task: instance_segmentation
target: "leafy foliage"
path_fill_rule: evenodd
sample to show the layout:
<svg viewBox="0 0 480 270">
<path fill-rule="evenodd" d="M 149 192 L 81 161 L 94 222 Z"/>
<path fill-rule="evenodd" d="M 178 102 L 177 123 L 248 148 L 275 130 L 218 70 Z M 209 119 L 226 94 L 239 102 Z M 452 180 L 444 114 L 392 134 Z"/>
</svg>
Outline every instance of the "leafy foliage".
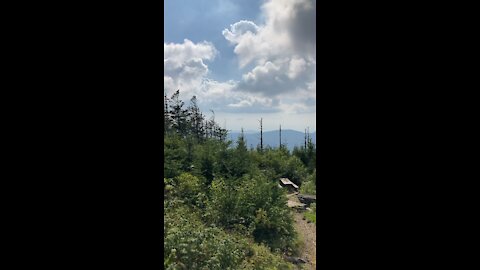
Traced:
<svg viewBox="0 0 480 270">
<path fill-rule="evenodd" d="M 207 204 L 207 216 L 211 222 L 228 229 L 233 229 L 243 232 L 250 232 L 253 237 L 257 242 L 266 244 L 273 249 L 285 250 L 291 247 L 289 243 L 295 238 L 295 234 L 291 214 L 286 206 L 287 199 L 283 190 L 277 187 L 275 183 L 268 180 L 260 175 L 254 177 L 246 176 L 235 182 L 227 182 L 222 179 L 216 180 L 212 183 L 211 192 L 211 199 Z M 239 225 L 237 228 L 233 225 Z"/>
<path fill-rule="evenodd" d="M 266 246 L 262 245 L 254 245 L 252 248 L 255 255 L 248 258 L 243 261 L 242 265 L 240 265 L 239 269 L 252 270 L 269 269 L 273 270 L 277 269 L 286 270 L 294 269 L 293 265 L 284 261 L 279 255 L 270 252 L 270 251 Z"/>
<path fill-rule="evenodd" d="M 208 120 L 200 111 L 195 96 L 190 101 L 190 105 L 185 109 L 177 91 L 169 98 L 165 97 L 164 121 L 165 125 L 164 152 L 164 192 L 165 196 L 164 207 L 165 213 L 164 218 L 164 269 L 293 269 L 293 266 L 282 258 L 282 253 L 298 253 L 299 240 L 293 226 L 293 219 L 287 205 L 287 198 L 284 189 L 278 188 L 277 184 L 280 177 L 286 177 L 301 186 L 301 191 L 311 194 L 316 184 L 315 159 L 316 148 L 310 141 L 307 148 L 296 148 L 291 154 L 286 147 L 277 148 L 248 149 L 242 135 L 235 145 L 226 140 L 226 130 L 220 128 L 215 122 L 214 115 Z"/>
<path fill-rule="evenodd" d="M 165 257 L 164 265 L 165 269 L 276 269 L 293 269 L 293 265 L 284 261 L 278 254 L 272 253 L 268 247 L 252 243 L 250 240 L 235 234 L 228 233 L 218 227 L 212 226 L 207 226 L 200 221 L 199 213 L 185 206 L 180 201 L 174 201 L 164 208 L 165 213 L 164 218 L 164 259 Z"/>
<path fill-rule="evenodd" d="M 300 193 L 305 194 L 316 194 L 316 171 L 314 170 L 313 174 L 307 177 L 306 181 L 304 182 L 300 188 Z"/>
<path fill-rule="evenodd" d="M 311 211 L 308 211 L 304 213 L 305 218 L 311 222 L 312 222 L 316 224 L 316 213 Z"/>
<path fill-rule="evenodd" d="M 164 225 L 165 234 L 164 235 L 164 265 L 165 269 L 236 269 L 236 267 L 246 257 L 248 249 L 248 244 L 246 240 L 228 234 L 219 228 L 205 226 L 199 219 L 198 214 L 184 206 L 165 208 Z"/>
</svg>

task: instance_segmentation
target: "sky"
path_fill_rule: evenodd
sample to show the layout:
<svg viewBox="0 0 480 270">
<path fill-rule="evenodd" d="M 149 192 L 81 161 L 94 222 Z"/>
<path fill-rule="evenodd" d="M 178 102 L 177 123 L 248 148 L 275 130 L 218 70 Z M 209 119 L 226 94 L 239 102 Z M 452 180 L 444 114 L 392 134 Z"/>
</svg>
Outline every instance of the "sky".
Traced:
<svg viewBox="0 0 480 270">
<path fill-rule="evenodd" d="M 290 129 L 302 131 L 309 127 L 311 132 L 316 131 L 316 0 L 164 0 L 164 92 L 169 96 L 180 88 L 181 98 L 187 105 L 192 96 L 196 96 L 201 110 L 210 118 L 214 113 L 216 122 L 230 130 L 259 130 L 259 118 L 263 118 L 263 127 L 265 131 L 278 129 L 281 124 L 283 129 Z"/>
</svg>

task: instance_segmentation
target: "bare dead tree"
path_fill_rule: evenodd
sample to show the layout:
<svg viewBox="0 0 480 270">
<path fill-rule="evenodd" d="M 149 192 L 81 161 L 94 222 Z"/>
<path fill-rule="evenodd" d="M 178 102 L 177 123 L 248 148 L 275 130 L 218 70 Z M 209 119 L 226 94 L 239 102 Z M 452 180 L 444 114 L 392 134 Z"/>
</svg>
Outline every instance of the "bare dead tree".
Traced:
<svg viewBox="0 0 480 270">
<path fill-rule="evenodd" d="M 262 118 L 259 120 L 260 124 L 260 147 L 262 153 L 263 151 L 263 129 L 262 122 L 263 118 Z"/>
<path fill-rule="evenodd" d="M 307 141 L 309 144 L 311 139 L 310 136 L 309 127 L 307 127 Z"/>
<path fill-rule="evenodd" d="M 281 126 L 280 124 L 279 133 L 279 147 L 281 150 L 282 146 L 281 133 Z"/>
<path fill-rule="evenodd" d="M 305 151 L 307 148 L 307 129 L 305 129 L 305 134 L 304 147 Z"/>
</svg>

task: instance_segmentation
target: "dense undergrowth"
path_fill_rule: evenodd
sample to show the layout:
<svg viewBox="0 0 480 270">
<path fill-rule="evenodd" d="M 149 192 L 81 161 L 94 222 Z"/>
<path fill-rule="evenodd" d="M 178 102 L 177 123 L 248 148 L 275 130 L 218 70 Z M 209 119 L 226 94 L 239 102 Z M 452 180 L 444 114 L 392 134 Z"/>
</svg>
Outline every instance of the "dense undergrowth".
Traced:
<svg viewBox="0 0 480 270">
<path fill-rule="evenodd" d="M 164 175 L 164 265 L 165 269 L 294 269 L 294 266 L 283 259 L 283 255 L 297 255 L 302 244 L 294 230 L 292 214 L 286 205 L 287 199 L 285 190 L 278 187 L 278 178 L 287 177 L 299 185 L 307 192 L 312 192 L 316 182 L 315 161 L 316 146 L 309 141 L 307 147 L 297 148 L 291 153 L 284 147 L 272 149 L 268 147 L 248 150 L 242 136 L 234 146 L 226 138 L 226 131 L 219 128 L 214 119 L 206 120 L 196 105 L 196 99 L 192 98 L 190 106 L 185 110 L 177 92 L 165 102 Z"/>
</svg>

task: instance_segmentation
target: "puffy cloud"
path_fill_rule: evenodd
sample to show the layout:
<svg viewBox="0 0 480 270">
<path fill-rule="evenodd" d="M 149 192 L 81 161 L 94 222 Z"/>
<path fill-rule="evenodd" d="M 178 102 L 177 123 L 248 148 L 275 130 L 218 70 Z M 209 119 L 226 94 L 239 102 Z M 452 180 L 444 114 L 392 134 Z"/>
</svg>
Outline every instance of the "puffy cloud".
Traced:
<svg viewBox="0 0 480 270">
<path fill-rule="evenodd" d="M 195 94 L 198 98 L 199 104 L 205 113 L 212 108 L 215 112 L 234 113 L 287 113 L 293 115 L 300 113 L 314 115 L 316 99 L 315 87 L 316 88 L 315 16 L 316 0 L 270 0 L 265 2 L 261 9 L 264 22 L 258 25 L 251 21 L 243 20 L 231 24 L 229 28 L 222 31 L 224 38 L 234 46 L 234 52 L 237 56 L 240 68 L 250 67 L 244 71 L 240 81 L 217 81 L 209 78 L 209 71 L 208 62 L 214 60 L 218 53 L 212 43 L 204 42 L 194 43 L 186 38 L 183 43 L 164 43 L 164 83 L 168 94 L 179 88 L 185 101 Z"/>
<path fill-rule="evenodd" d="M 178 44 L 172 43 L 164 43 L 164 84 L 166 89 L 170 91 L 181 89 L 185 92 L 193 92 L 202 82 L 205 76 L 208 74 L 209 70 L 204 61 L 212 61 L 218 53 L 213 44 L 204 41 L 196 44 L 186 38 L 183 43 Z"/>
<path fill-rule="evenodd" d="M 316 0 L 309 1 L 301 1 L 296 3 L 292 18 L 289 22 L 289 31 L 292 35 L 293 44 L 294 48 L 297 53 L 304 52 L 314 56 L 316 55 Z"/>
<path fill-rule="evenodd" d="M 316 40 L 315 28 L 316 12 L 316 0 L 269 0 L 262 7 L 262 11 L 265 18 L 265 24 L 259 26 L 249 21 L 240 21 L 230 26 L 230 29 L 226 29 L 222 32 L 224 36 L 234 46 L 234 52 L 238 56 L 240 67 L 244 67 L 251 62 L 256 66 L 243 75 L 242 79 L 235 88 L 236 91 L 255 93 L 266 96 L 275 96 L 282 95 L 288 92 L 297 92 L 301 90 L 315 90 L 308 86 L 315 82 L 316 56 L 315 48 Z"/>
<path fill-rule="evenodd" d="M 302 72 L 306 70 L 307 66 L 307 65 L 306 61 L 302 58 L 292 58 L 290 61 L 289 65 L 289 69 L 288 76 L 290 79 L 294 79 L 298 77 Z"/>
<path fill-rule="evenodd" d="M 315 69 L 316 67 L 314 61 L 310 61 L 300 57 L 294 56 L 265 62 L 264 64 L 259 64 L 250 71 L 244 74 L 241 81 L 237 85 L 235 89 L 237 91 L 255 93 L 266 96 L 280 96 L 290 92 L 298 92 L 301 90 L 309 89 L 315 92 L 315 88 L 309 88 L 309 83 L 315 82 Z"/>
<path fill-rule="evenodd" d="M 256 34 L 258 32 L 259 28 L 254 22 L 246 20 L 242 20 L 232 25 L 230 25 L 230 31 L 229 29 L 225 29 L 221 32 L 227 40 L 234 44 L 238 42 L 241 37 L 242 39 L 242 35 L 248 34 L 249 31 L 251 35 L 252 34 Z"/>
<path fill-rule="evenodd" d="M 191 96 L 196 95 L 203 110 L 207 111 L 211 109 L 224 112 L 255 112 L 259 111 L 268 112 L 275 112 L 279 110 L 277 107 L 279 103 L 277 99 L 257 96 L 242 92 L 234 91 L 238 83 L 232 80 L 221 82 L 213 80 L 208 78 L 209 70 L 208 66 L 205 61 L 211 61 L 215 58 L 217 51 L 212 43 L 204 42 L 195 44 L 186 38 L 183 43 L 179 44 L 174 43 L 164 44 L 164 86 L 168 96 L 177 89 L 180 89 L 181 97 L 186 102 Z M 232 28 L 232 35 L 243 33 L 250 31 L 255 31 L 255 26 L 247 22 L 243 22 Z M 266 68 L 272 68 L 268 64 Z M 262 73 L 259 67 L 258 73 Z"/>
<path fill-rule="evenodd" d="M 288 36 L 288 44 L 284 44 L 288 49 L 297 53 L 315 55 L 316 35 L 316 0 L 269 0 L 261 7 L 267 19 L 265 27 L 269 30 L 265 35 L 272 36 L 282 34 Z"/>
<path fill-rule="evenodd" d="M 280 111 L 279 104 L 279 100 L 271 98 L 260 97 L 250 96 L 237 97 L 236 101 L 227 105 L 228 109 L 223 111 L 230 112 L 254 113 L 271 113 Z"/>
<path fill-rule="evenodd" d="M 217 51 L 213 44 L 205 41 L 200 43 L 195 44 L 191 41 L 187 39 L 184 39 L 184 43 L 179 44 L 173 43 L 164 43 L 164 59 L 169 60 L 173 63 L 179 64 L 188 60 L 193 59 L 213 60 L 217 53 Z"/>
<path fill-rule="evenodd" d="M 200 100 L 200 104 L 205 110 L 214 109 L 215 111 L 231 113 L 238 112 L 248 113 L 267 112 L 279 112 L 279 100 L 276 98 L 257 96 L 246 93 L 234 91 L 237 84 L 235 81 L 219 82 L 214 80 L 205 79 L 197 96 Z"/>
</svg>

